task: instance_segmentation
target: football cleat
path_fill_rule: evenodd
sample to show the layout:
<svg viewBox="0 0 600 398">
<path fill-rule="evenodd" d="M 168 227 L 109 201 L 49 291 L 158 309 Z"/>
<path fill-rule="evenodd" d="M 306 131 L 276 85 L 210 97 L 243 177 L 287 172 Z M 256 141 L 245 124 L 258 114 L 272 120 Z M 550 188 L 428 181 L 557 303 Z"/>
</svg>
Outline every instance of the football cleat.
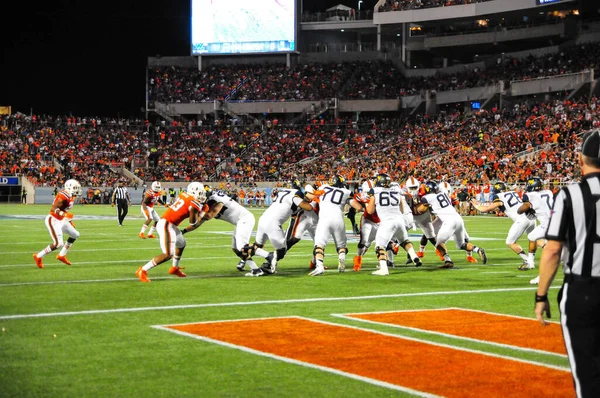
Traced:
<svg viewBox="0 0 600 398">
<path fill-rule="evenodd" d="M 537 277 L 531 280 L 530 279 L 530 284 L 534 284 L 535 285 L 539 284 L 539 274 Z"/>
<path fill-rule="evenodd" d="M 139 238 L 144 239 L 146 238 L 143 232 L 141 232 L 138 234 Z"/>
<path fill-rule="evenodd" d="M 389 270 L 387 269 L 380 268 L 379 270 L 372 272 L 372 275 L 381 276 L 385 276 L 389 275 Z"/>
<path fill-rule="evenodd" d="M 153 238 L 157 238 L 157 236 L 152 234 L 148 234 L 147 237 L 148 238 L 152 239 Z"/>
<path fill-rule="evenodd" d="M 181 272 L 181 268 L 173 266 L 172 265 L 168 272 L 169 274 L 178 276 L 179 277 L 185 277 L 187 276 L 182 270 Z"/>
<path fill-rule="evenodd" d="M 353 259 L 353 270 L 356 272 L 360 271 L 362 264 L 362 256 L 355 255 Z"/>
<path fill-rule="evenodd" d="M 236 267 L 238 271 L 243 272 L 245 268 L 245 260 L 240 260 L 236 266 Z"/>
<path fill-rule="evenodd" d="M 340 259 L 338 259 L 338 272 L 340 273 L 344 273 L 346 268 L 345 262 L 345 258 L 344 260 Z"/>
<path fill-rule="evenodd" d="M 315 264 L 311 258 L 309 265 L 309 269 L 313 269 L 315 268 Z"/>
<path fill-rule="evenodd" d="M 387 266 L 389 268 L 395 268 L 395 264 L 391 261 L 390 260 L 386 260 Z"/>
<path fill-rule="evenodd" d="M 454 267 L 454 263 L 451 261 L 446 261 L 445 260 L 444 265 L 438 267 L 440 268 L 445 269 L 450 269 Z"/>
<path fill-rule="evenodd" d="M 324 275 L 325 268 L 323 267 L 325 266 L 319 265 L 317 264 L 314 270 L 307 275 L 312 276 L 319 276 Z"/>
<path fill-rule="evenodd" d="M 522 271 L 526 271 L 532 269 L 536 268 L 535 267 L 534 265 L 529 263 L 528 261 L 524 261 L 518 268 L 518 270 Z"/>
<path fill-rule="evenodd" d="M 142 282 L 150 282 L 150 281 L 147 276 L 147 271 L 143 270 L 143 269 L 141 266 L 135 273 L 135 274 L 139 279 Z"/>
<path fill-rule="evenodd" d="M 417 257 L 422 258 L 424 257 L 425 253 L 423 251 L 419 251 L 418 253 L 417 251 Z"/>
<path fill-rule="evenodd" d="M 62 262 L 67 265 L 71 265 L 71 262 L 64 256 L 57 255 L 56 258 L 58 260 Z"/>
<path fill-rule="evenodd" d="M 414 261 L 416 267 L 420 267 L 422 264 L 422 260 L 421 262 L 420 258 L 416 257 L 412 260 Z"/>
<path fill-rule="evenodd" d="M 397 255 L 399 250 L 400 245 L 396 243 L 395 243 L 393 244 L 392 245 L 392 249 L 391 249 L 394 254 Z"/>
<path fill-rule="evenodd" d="M 264 273 L 262 269 L 258 268 L 256 268 L 245 274 L 245 276 L 250 277 L 259 277 L 264 275 Z"/>
<path fill-rule="evenodd" d="M 42 258 L 38 258 L 37 255 L 38 254 L 33 254 L 33 257 L 35 261 L 37 267 L 40 268 L 44 268 L 44 266 L 42 262 Z"/>
<path fill-rule="evenodd" d="M 479 249 L 479 253 L 480 259 L 481 259 L 483 264 L 486 264 L 488 260 L 487 257 L 486 253 L 484 249 L 480 247 Z"/>
<path fill-rule="evenodd" d="M 466 261 L 467 259 L 467 262 L 472 263 L 476 263 L 479 261 L 472 256 L 467 256 Z"/>
</svg>

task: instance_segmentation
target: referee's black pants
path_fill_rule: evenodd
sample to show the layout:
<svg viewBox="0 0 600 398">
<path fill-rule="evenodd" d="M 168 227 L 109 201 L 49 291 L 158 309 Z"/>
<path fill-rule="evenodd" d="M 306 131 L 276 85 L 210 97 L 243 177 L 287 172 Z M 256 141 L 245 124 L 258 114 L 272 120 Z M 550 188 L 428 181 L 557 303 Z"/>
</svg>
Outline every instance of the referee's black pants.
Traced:
<svg viewBox="0 0 600 398">
<path fill-rule="evenodd" d="M 128 203 L 126 199 L 116 199 L 117 210 L 118 220 L 119 225 L 122 225 L 123 221 L 125 218 L 128 212 Z"/>
<path fill-rule="evenodd" d="M 585 278 L 565 276 L 565 282 L 558 295 L 558 301 L 561 312 L 561 321 L 563 334 L 571 368 L 577 396 L 586 398 L 600 397 L 600 278 Z"/>
</svg>

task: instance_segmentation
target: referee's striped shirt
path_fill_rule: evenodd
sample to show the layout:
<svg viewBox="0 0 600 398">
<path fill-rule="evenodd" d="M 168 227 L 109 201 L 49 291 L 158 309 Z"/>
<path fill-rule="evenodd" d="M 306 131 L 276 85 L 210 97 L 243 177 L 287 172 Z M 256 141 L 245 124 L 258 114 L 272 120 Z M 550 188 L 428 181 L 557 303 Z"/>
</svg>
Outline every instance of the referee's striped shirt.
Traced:
<svg viewBox="0 0 600 398">
<path fill-rule="evenodd" d="M 598 210 L 600 206 L 600 173 L 592 173 L 583 177 L 580 183 L 567 186 L 560 191 L 555 200 L 552 214 L 546 234 L 547 239 L 563 242 L 562 258 L 564 265 L 564 273 L 576 275 L 583 277 L 600 277 L 600 244 Z"/>
<path fill-rule="evenodd" d="M 127 200 L 128 198 L 128 193 L 126 188 L 124 187 L 119 187 L 115 189 L 114 196 L 115 199 L 123 199 Z"/>
</svg>

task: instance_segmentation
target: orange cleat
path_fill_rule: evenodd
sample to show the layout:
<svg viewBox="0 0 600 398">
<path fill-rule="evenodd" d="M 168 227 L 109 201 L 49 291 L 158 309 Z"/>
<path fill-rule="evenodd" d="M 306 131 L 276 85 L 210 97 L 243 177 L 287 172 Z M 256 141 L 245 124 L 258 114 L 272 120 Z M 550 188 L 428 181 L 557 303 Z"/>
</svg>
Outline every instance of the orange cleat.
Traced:
<svg viewBox="0 0 600 398">
<path fill-rule="evenodd" d="M 143 269 L 141 266 L 135 273 L 135 274 L 139 279 L 142 282 L 150 282 L 150 281 L 147 277 L 147 271 L 143 270 Z"/>
<path fill-rule="evenodd" d="M 392 250 L 395 255 L 397 255 L 399 250 L 400 245 L 398 244 L 393 244 L 392 246 Z"/>
<path fill-rule="evenodd" d="M 353 262 L 354 266 L 353 268 L 355 272 L 356 272 L 360 271 L 362 264 L 362 256 L 360 256 L 356 255 L 355 257 L 354 255 Z"/>
<path fill-rule="evenodd" d="M 56 258 L 58 260 L 62 262 L 67 265 L 71 265 L 71 262 L 64 256 L 57 255 Z"/>
<path fill-rule="evenodd" d="M 467 262 L 472 263 L 476 263 L 479 261 L 476 259 L 472 256 L 467 256 Z"/>
<path fill-rule="evenodd" d="M 42 258 L 38 258 L 37 255 L 38 254 L 33 254 L 33 257 L 38 268 L 44 268 L 44 266 L 42 262 Z"/>
<path fill-rule="evenodd" d="M 183 272 L 182 273 L 181 268 L 172 266 L 169 270 L 168 273 L 172 275 L 175 275 L 179 277 L 184 277 L 188 276 Z"/>
<path fill-rule="evenodd" d="M 417 257 L 422 258 L 424 257 L 425 253 L 421 251 L 420 251 L 416 253 L 417 255 Z"/>
<path fill-rule="evenodd" d="M 147 238 L 145 237 L 143 232 L 141 232 L 138 234 L 139 238 L 143 239 Z"/>
<path fill-rule="evenodd" d="M 444 262 L 444 257 L 438 249 L 436 249 L 436 253 L 442 262 L 443 260 Z"/>
<path fill-rule="evenodd" d="M 151 238 L 158 238 L 154 235 L 152 234 L 148 234 L 150 235 L 147 235 L 147 238 L 153 239 Z"/>
<path fill-rule="evenodd" d="M 315 268 L 315 264 L 312 259 L 310 260 L 309 269 L 313 269 Z"/>
</svg>

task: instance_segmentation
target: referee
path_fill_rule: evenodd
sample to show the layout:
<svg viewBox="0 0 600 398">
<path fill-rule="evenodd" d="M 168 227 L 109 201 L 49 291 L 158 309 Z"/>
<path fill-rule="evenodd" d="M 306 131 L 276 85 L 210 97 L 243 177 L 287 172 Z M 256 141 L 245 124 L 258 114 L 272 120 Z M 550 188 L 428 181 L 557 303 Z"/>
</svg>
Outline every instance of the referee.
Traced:
<svg viewBox="0 0 600 398">
<path fill-rule="evenodd" d="M 117 187 L 114 189 L 111 202 L 113 207 L 117 204 L 117 210 L 118 220 L 119 226 L 122 226 L 123 221 L 128 213 L 128 208 L 131 204 L 131 199 L 130 195 L 127 190 L 121 183 L 117 183 Z"/>
<path fill-rule="evenodd" d="M 558 294 L 558 302 L 561 313 L 561 324 L 572 373 L 574 385 L 578 397 L 600 397 L 600 227 L 600 132 L 596 131 L 585 137 L 579 157 L 579 164 L 582 176 L 581 182 L 567 186 L 559 192 L 554 203 L 553 212 L 546 235 L 548 242 L 543 251 L 540 263 L 540 279 L 535 298 L 535 311 L 537 319 L 545 326 L 544 313 L 549 319 L 551 315 L 547 294 L 562 259 L 563 263 L 564 279 L 563 285 Z"/>
</svg>

